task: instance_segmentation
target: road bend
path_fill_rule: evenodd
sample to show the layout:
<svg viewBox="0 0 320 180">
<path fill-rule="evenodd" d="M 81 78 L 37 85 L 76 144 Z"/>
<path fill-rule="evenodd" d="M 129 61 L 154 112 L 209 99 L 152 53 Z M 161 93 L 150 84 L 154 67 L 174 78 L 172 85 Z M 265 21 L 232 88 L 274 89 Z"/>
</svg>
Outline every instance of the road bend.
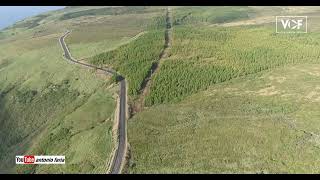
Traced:
<svg viewBox="0 0 320 180">
<path fill-rule="evenodd" d="M 114 155 L 113 161 L 111 165 L 111 174 L 120 174 L 121 172 L 121 167 L 125 160 L 125 155 L 127 146 L 126 125 L 126 82 L 124 77 L 120 75 L 115 71 L 111 69 L 103 68 L 89 64 L 83 63 L 78 61 L 72 57 L 70 52 L 64 40 L 71 32 L 72 31 L 67 31 L 64 35 L 59 38 L 59 41 L 62 48 L 64 52 L 64 55 L 65 59 L 71 63 L 80 65 L 89 68 L 101 70 L 110 75 L 116 75 L 118 81 L 120 85 L 119 97 L 120 101 L 119 117 L 118 124 L 118 146 Z"/>
</svg>

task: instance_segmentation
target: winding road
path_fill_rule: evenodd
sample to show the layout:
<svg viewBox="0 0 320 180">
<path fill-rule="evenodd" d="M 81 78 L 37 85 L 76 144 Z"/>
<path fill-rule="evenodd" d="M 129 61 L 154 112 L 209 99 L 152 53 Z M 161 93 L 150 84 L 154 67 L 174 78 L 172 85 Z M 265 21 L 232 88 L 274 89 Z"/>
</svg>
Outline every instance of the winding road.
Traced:
<svg viewBox="0 0 320 180">
<path fill-rule="evenodd" d="M 119 117 L 118 126 L 118 146 L 115 153 L 112 164 L 111 165 L 111 174 L 117 174 L 121 173 L 121 167 L 125 159 L 126 147 L 127 147 L 126 120 L 126 83 L 125 78 L 120 75 L 115 71 L 111 69 L 104 68 L 98 67 L 93 65 L 80 62 L 76 60 L 72 57 L 68 48 L 64 40 L 66 36 L 70 34 L 72 32 L 68 31 L 58 39 L 62 48 L 64 52 L 64 58 L 68 61 L 72 63 L 80 65 L 85 67 L 90 68 L 101 70 L 110 75 L 116 75 L 117 78 L 116 78 L 120 85 L 119 97 L 120 101 Z"/>
</svg>

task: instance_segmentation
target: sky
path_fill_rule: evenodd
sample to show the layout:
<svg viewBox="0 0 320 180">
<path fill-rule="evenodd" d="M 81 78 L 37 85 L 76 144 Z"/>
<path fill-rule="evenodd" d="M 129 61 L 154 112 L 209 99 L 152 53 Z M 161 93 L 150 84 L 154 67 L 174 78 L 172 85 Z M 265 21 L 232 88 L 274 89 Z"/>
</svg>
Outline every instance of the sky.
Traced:
<svg viewBox="0 0 320 180">
<path fill-rule="evenodd" d="M 18 21 L 26 18 L 27 17 L 34 16 L 47 11 L 55 10 L 64 8 L 64 6 L 0 6 L 0 30 L 4 28 L 13 24 Z"/>
</svg>

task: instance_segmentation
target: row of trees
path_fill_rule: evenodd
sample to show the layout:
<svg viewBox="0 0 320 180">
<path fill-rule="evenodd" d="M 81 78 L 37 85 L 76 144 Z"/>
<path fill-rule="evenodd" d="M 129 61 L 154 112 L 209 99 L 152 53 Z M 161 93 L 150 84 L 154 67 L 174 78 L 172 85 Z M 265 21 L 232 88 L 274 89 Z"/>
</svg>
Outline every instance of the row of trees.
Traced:
<svg viewBox="0 0 320 180">
<path fill-rule="evenodd" d="M 65 20 L 79 17 L 83 16 L 87 16 L 106 15 L 115 15 L 140 13 L 144 13 L 146 9 L 146 7 L 142 6 L 128 6 L 124 7 L 110 7 L 95 9 L 84 10 L 80 11 L 67 13 L 63 14 L 60 18 L 60 20 Z"/>
</svg>

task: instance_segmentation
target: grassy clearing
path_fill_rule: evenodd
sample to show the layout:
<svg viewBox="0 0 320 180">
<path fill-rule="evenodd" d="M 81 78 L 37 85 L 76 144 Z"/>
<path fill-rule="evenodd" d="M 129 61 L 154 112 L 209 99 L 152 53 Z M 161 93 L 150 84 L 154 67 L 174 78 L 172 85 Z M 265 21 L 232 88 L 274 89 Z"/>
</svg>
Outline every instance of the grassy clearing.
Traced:
<svg viewBox="0 0 320 180">
<path fill-rule="evenodd" d="M 81 59 L 90 57 L 94 55 L 98 54 L 115 49 L 122 45 L 126 44 L 137 38 L 145 32 L 151 28 L 150 25 L 157 24 L 152 22 L 164 13 L 164 9 L 160 7 L 155 8 L 151 7 L 146 8 L 140 7 L 144 9 L 145 13 L 115 15 L 101 16 L 80 17 L 77 21 L 71 21 L 75 27 L 72 27 L 73 32 L 66 40 L 67 43 L 70 49 L 73 53 L 74 57 Z M 153 29 L 157 28 L 158 26 L 153 28 Z M 82 35 L 86 33 L 86 36 Z"/>
<path fill-rule="evenodd" d="M 77 108 L 72 112 L 63 117 L 63 121 L 57 122 L 51 125 L 45 132 L 45 136 L 41 137 L 39 141 L 28 153 L 31 154 L 64 154 L 66 157 L 66 165 L 52 167 L 39 165 L 34 167 L 34 171 L 37 173 L 105 173 L 106 169 L 106 162 L 112 149 L 113 144 L 111 138 L 112 136 L 113 114 L 115 103 L 109 92 L 105 90 L 100 89 L 90 97 L 88 99 L 84 104 Z M 30 167 L 18 167 L 18 172 L 28 172 Z"/>
<path fill-rule="evenodd" d="M 111 39 L 111 40 L 120 38 L 125 37 L 131 37 L 137 34 L 145 29 L 147 25 L 152 19 L 155 14 L 150 14 L 151 17 L 146 17 L 142 15 L 130 15 L 108 16 L 99 18 L 99 21 L 97 21 L 97 18 L 87 19 L 81 19 L 80 22 L 83 21 L 83 22 L 87 21 L 87 23 L 83 23 L 80 28 L 75 28 L 72 33 L 69 38 L 68 36 L 67 42 L 68 44 L 87 43 L 96 42 Z M 86 33 L 86 37 L 82 35 Z"/>
<path fill-rule="evenodd" d="M 248 19 L 249 18 L 249 14 L 254 12 L 251 8 L 247 7 L 242 7 L 238 6 L 240 7 L 183 7 L 175 8 L 174 25 L 188 24 L 211 23 L 224 23 L 232 21 L 244 19 Z"/>
<path fill-rule="evenodd" d="M 132 158 L 130 162 L 129 173 L 319 173 L 320 158 L 319 153 L 319 107 L 320 86 L 319 65 L 304 64 L 300 65 L 290 66 L 231 80 L 227 82 L 214 85 L 207 90 L 193 95 L 176 104 L 166 104 L 154 106 L 136 115 L 129 123 L 129 132 L 128 136 L 132 152 Z"/>
<path fill-rule="evenodd" d="M 176 26 L 174 29 L 174 39 L 172 47 L 170 51 L 171 55 L 162 65 L 160 68 L 161 73 L 159 73 L 154 76 L 150 94 L 146 99 L 146 105 L 158 104 L 165 102 L 174 102 L 179 101 L 187 96 L 204 89 L 213 84 L 226 81 L 236 77 L 242 76 L 289 64 L 296 64 L 308 62 L 313 63 L 318 63 L 320 55 L 318 45 L 318 41 L 319 33 L 305 34 L 275 34 L 273 26 L 264 25 L 266 26 L 253 26 L 226 28 L 221 27 L 207 28 L 196 28 L 192 26 Z"/>
<path fill-rule="evenodd" d="M 142 6 L 130 6 L 126 7 L 107 7 L 103 8 L 91 9 L 73 12 L 63 14 L 60 18 L 60 20 L 66 20 L 80 17 L 85 16 L 93 16 L 108 15 L 112 15 L 131 14 L 135 14 L 146 13 L 151 10 L 153 9 L 151 8 L 150 8 Z"/>
<path fill-rule="evenodd" d="M 10 27 L 11 28 L 24 28 L 31 29 L 40 25 L 39 22 L 48 17 L 50 15 L 43 14 L 41 14 L 36 16 L 31 20 L 25 21 L 18 23 L 17 23 Z"/>
<path fill-rule="evenodd" d="M 79 29 L 74 30 L 72 34 L 66 40 L 67 43 L 70 49 L 73 53 L 73 56 L 77 58 L 87 58 L 97 54 L 101 53 L 115 49 L 124 44 L 128 43 L 142 35 L 145 28 L 145 24 L 151 19 L 147 18 L 141 17 L 136 17 L 122 16 L 120 19 L 119 17 L 113 18 L 107 18 L 103 23 L 87 26 L 82 27 Z M 91 34 L 87 36 L 83 36 L 84 33 Z M 127 23 L 128 20 L 131 23 Z"/>
</svg>

